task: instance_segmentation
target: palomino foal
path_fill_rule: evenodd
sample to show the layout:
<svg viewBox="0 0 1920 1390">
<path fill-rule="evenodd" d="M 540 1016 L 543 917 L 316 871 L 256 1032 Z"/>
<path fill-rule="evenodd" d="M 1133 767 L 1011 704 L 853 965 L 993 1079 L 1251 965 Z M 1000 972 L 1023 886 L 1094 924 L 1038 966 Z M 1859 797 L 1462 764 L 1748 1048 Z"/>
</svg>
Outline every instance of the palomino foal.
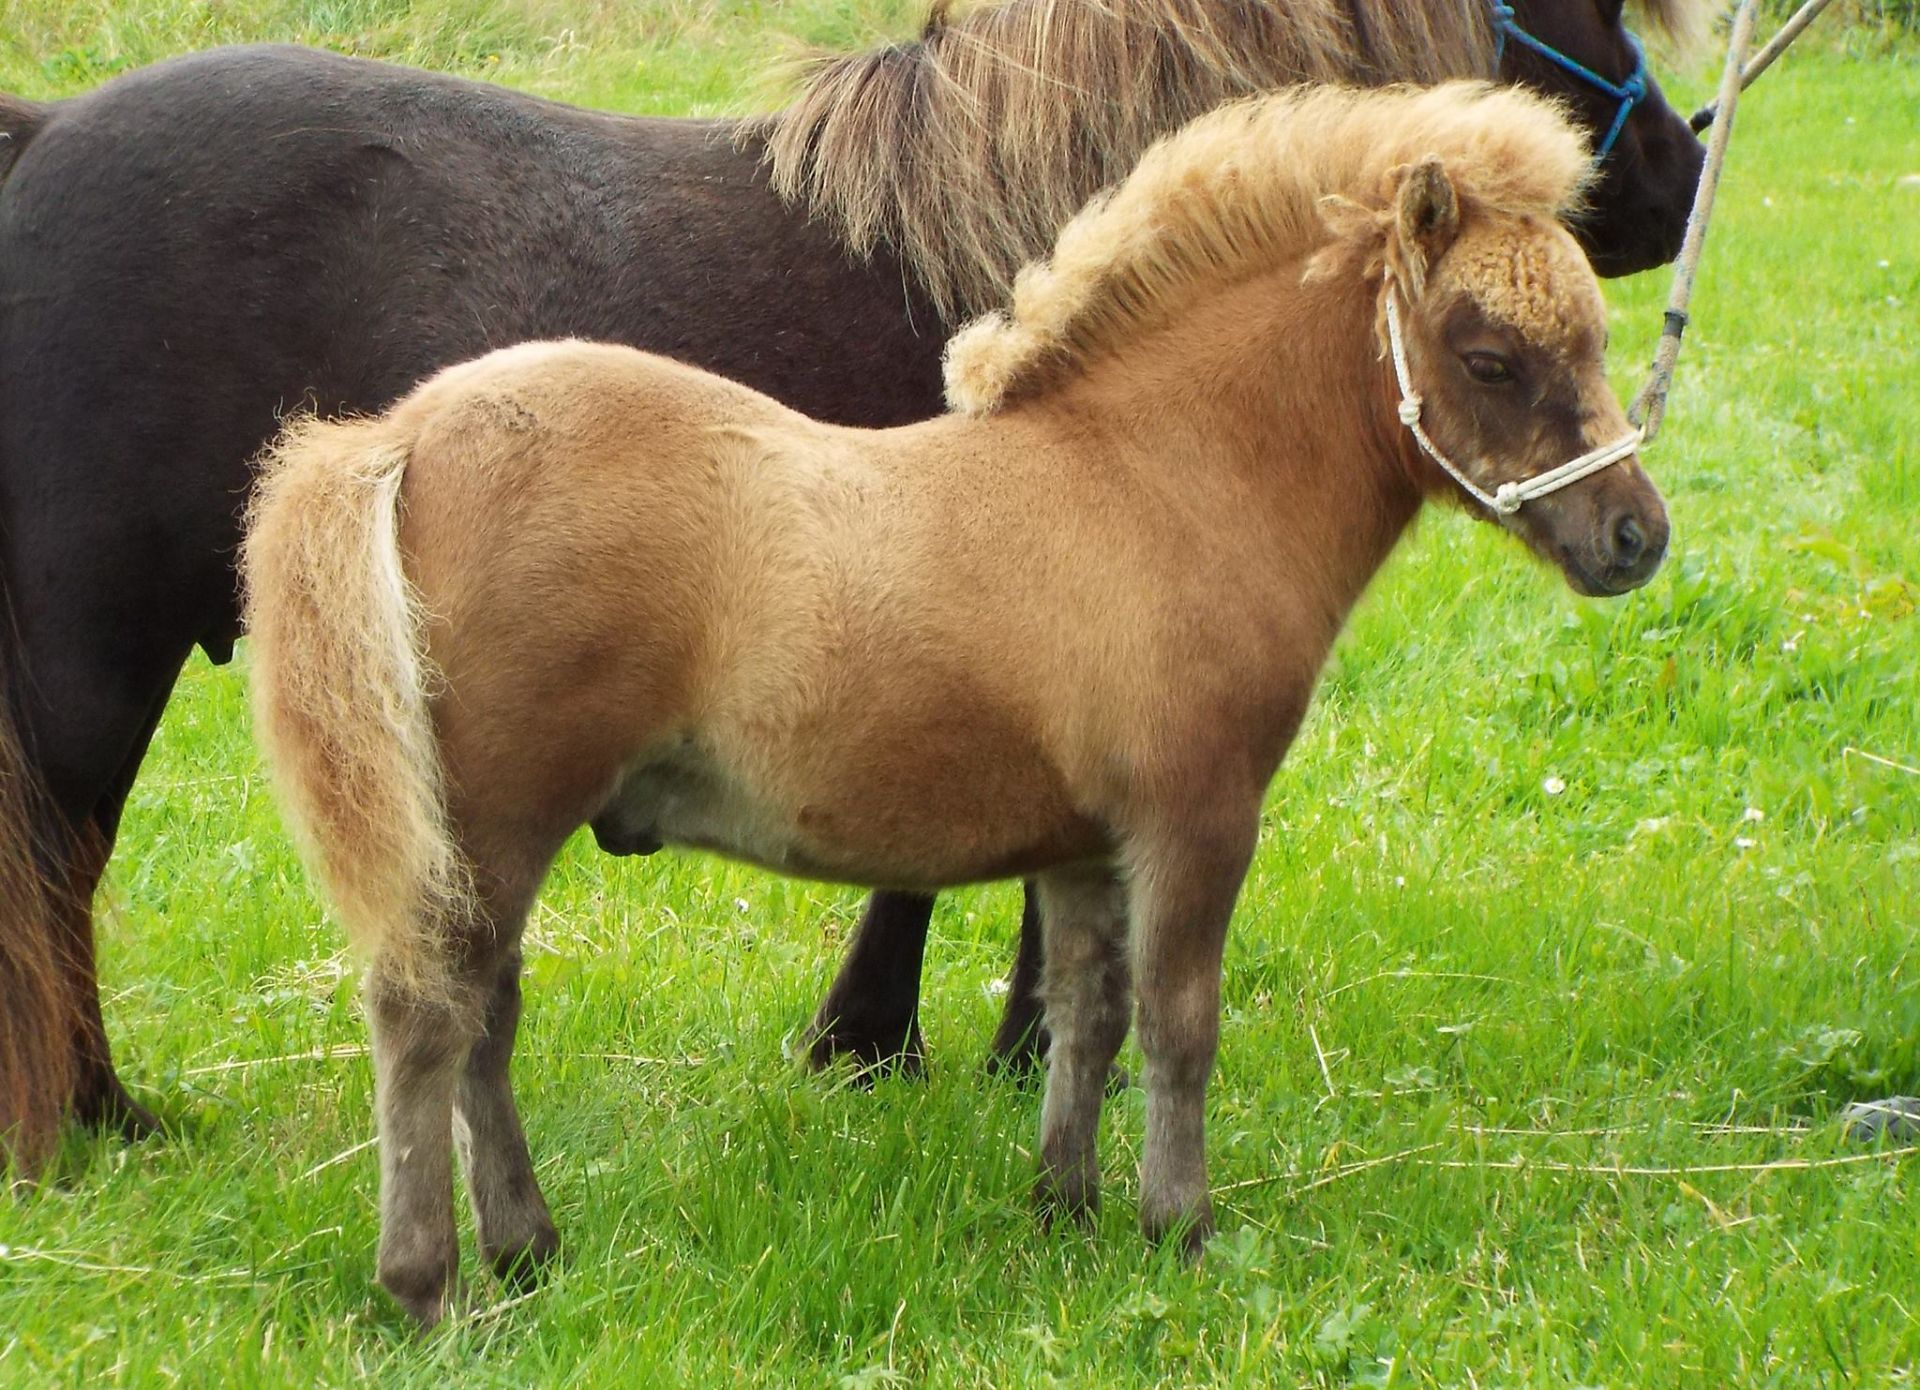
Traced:
<svg viewBox="0 0 1920 1390">
<path fill-rule="evenodd" d="M 1300 90 L 1224 108 L 1169 138 L 1066 228 L 1050 260 L 1022 273 L 1010 312 L 977 322 L 950 345 L 948 418 L 878 433 L 824 426 L 715 376 L 624 348 L 569 342 L 520 346 L 441 373 L 383 418 L 295 427 L 267 460 L 244 559 L 258 718 L 277 783 L 311 862 L 368 958 L 382 1160 L 381 1282 L 423 1322 L 442 1315 L 458 1263 L 450 1179 L 457 1119 L 482 1251 L 501 1274 L 524 1272 L 557 1247 L 509 1088 L 524 917 L 560 845 L 584 822 L 615 847 L 700 846 L 801 875 L 919 890 L 1034 873 L 1047 908 L 1045 1003 L 1054 1041 L 1041 1124 L 1039 1198 L 1046 1210 L 1084 1215 L 1098 1201 L 1094 1142 L 1106 1078 L 1136 1003 L 1148 1110 L 1139 1207 L 1145 1232 L 1199 1246 L 1211 1228 L 1202 1104 L 1216 1049 L 1221 951 L 1266 792 L 1345 615 L 1429 495 L 1496 518 L 1587 594 L 1623 593 L 1648 579 L 1663 555 L 1667 521 L 1602 373 L 1605 308 L 1582 254 L 1560 224 L 1589 169 L 1582 142 L 1550 106 L 1514 91 L 1458 84 L 1421 91 Z"/>
</svg>

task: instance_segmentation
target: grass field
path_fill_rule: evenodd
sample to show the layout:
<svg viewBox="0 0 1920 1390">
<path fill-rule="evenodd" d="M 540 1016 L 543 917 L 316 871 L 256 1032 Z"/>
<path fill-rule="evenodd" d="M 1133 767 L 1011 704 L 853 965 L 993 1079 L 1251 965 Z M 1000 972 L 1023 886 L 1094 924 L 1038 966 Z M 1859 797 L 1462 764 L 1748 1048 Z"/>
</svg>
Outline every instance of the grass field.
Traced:
<svg viewBox="0 0 1920 1390">
<path fill-rule="evenodd" d="M 1670 499 L 1677 537 L 1665 572 L 1631 599 L 1587 603 L 1484 526 L 1431 516 L 1362 605 L 1275 793 L 1228 954 L 1226 1028 L 1209 1118 L 1222 1235 L 1198 1272 L 1145 1248 L 1132 1227 L 1141 1097 L 1117 1098 L 1102 1143 L 1109 1202 L 1096 1235 L 1042 1234 L 1027 1209 L 1035 1096 L 979 1073 L 1018 902 L 1004 886 L 944 898 L 930 953 L 925 1015 L 933 1074 L 863 1091 L 782 1055 L 830 975 L 859 896 L 688 856 L 614 862 L 574 845 L 537 913 L 518 1087 L 567 1255 L 542 1292 L 484 1310 L 421 1343 L 372 1286 L 374 1166 L 364 1034 L 347 968 L 278 826 L 246 731 L 244 668 L 190 667 L 134 797 L 102 906 L 109 1021 L 125 1072 L 179 1132 L 135 1149 L 74 1135 L 43 1190 L 0 1206 L 0 1384 L 789 1385 L 1287 1384 L 1712 1386 L 1912 1383 L 1920 1354 L 1919 1165 L 1906 1154 L 1848 1148 L 1831 1117 L 1848 1099 L 1920 1088 L 1920 772 L 1920 139 L 1920 52 L 1863 40 L 1796 53 L 1758 87 L 1743 112 L 1668 428 L 1648 461 Z M 634 111 L 747 110 L 775 32 L 844 45 L 912 31 L 916 3 L 632 3 L 148 2 L 0 0 L 0 88 L 57 96 L 175 50 L 280 36 L 492 76 L 545 94 Z M 1667 286 L 1661 273 L 1611 286 L 1617 384 L 1637 385 Z M 1689 100 L 1706 91 L 1704 68 L 1672 84 Z"/>
</svg>

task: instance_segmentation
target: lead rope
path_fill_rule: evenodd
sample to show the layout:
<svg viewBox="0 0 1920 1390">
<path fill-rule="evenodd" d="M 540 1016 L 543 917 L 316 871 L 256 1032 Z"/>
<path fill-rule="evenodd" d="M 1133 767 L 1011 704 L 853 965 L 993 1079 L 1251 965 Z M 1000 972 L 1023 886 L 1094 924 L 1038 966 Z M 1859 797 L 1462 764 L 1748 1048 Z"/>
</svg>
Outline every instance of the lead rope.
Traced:
<svg viewBox="0 0 1920 1390">
<path fill-rule="evenodd" d="M 1682 337 L 1688 324 L 1690 299 L 1743 79 L 1743 68 L 1751 41 L 1758 0 L 1744 0 L 1734 17 L 1725 65 L 1714 110 L 1705 161 L 1676 265 L 1669 302 L 1648 379 L 1628 411 L 1628 419 L 1640 427 L 1645 442 L 1654 439 L 1661 428 Z M 1802 10 L 1809 20 L 1819 11 L 1810 4 Z M 1787 42 L 1800 30 L 1794 29 L 1792 35 L 1782 31 Z"/>
</svg>

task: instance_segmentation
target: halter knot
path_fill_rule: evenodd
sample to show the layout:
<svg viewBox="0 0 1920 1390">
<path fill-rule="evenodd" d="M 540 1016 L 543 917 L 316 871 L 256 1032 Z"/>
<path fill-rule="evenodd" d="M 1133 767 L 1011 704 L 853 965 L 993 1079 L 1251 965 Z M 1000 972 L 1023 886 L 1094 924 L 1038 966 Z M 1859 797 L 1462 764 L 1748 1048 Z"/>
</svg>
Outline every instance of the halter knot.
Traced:
<svg viewBox="0 0 1920 1390">
<path fill-rule="evenodd" d="M 1419 422 L 1423 404 L 1422 398 L 1416 393 L 1408 392 L 1398 404 L 1398 415 L 1402 424 L 1411 427 Z"/>
</svg>

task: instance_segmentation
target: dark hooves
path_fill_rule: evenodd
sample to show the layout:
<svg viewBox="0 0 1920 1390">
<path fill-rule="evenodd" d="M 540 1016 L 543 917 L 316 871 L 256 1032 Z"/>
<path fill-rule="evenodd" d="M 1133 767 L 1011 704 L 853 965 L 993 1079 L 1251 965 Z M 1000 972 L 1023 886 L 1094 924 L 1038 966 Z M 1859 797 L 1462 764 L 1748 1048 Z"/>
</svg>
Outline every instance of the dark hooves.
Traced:
<svg viewBox="0 0 1920 1390">
<path fill-rule="evenodd" d="M 1920 1096 L 1895 1096 L 1883 1099 L 1853 1103 L 1840 1113 L 1846 1124 L 1846 1138 L 1855 1143 L 1873 1143 L 1882 1139 L 1904 1143 L 1920 1140 Z"/>
<path fill-rule="evenodd" d="M 133 1099 L 116 1077 L 90 1094 L 76 1097 L 73 1108 L 73 1117 L 80 1126 L 93 1131 L 116 1136 L 129 1143 L 165 1136 L 167 1128 L 153 1112 Z"/>
<path fill-rule="evenodd" d="M 990 1077 L 1007 1079 L 1018 1083 L 1030 1083 L 1043 1072 L 1040 1052 L 1030 1045 L 1007 1052 L 990 1049 L 984 1064 L 985 1071 Z"/>
<path fill-rule="evenodd" d="M 826 1024 L 816 1017 L 805 1033 L 806 1060 L 810 1070 L 825 1071 L 843 1061 L 852 1063 L 857 1081 L 867 1085 L 879 1077 L 893 1075 L 915 1080 L 923 1079 L 926 1073 L 924 1040 L 916 1022 L 903 1031 L 897 1027 L 862 1028 L 840 1018 Z"/>
<path fill-rule="evenodd" d="M 1064 1227 L 1090 1233 L 1096 1226 L 1101 1204 L 1098 1185 L 1082 1181 L 1070 1181 L 1064 1178 L 1043 1174 L 1036 1182 L 1032 1195 L 1033 1208 L 1042 1228 L 1050 1231 Z"/>
</svg>

